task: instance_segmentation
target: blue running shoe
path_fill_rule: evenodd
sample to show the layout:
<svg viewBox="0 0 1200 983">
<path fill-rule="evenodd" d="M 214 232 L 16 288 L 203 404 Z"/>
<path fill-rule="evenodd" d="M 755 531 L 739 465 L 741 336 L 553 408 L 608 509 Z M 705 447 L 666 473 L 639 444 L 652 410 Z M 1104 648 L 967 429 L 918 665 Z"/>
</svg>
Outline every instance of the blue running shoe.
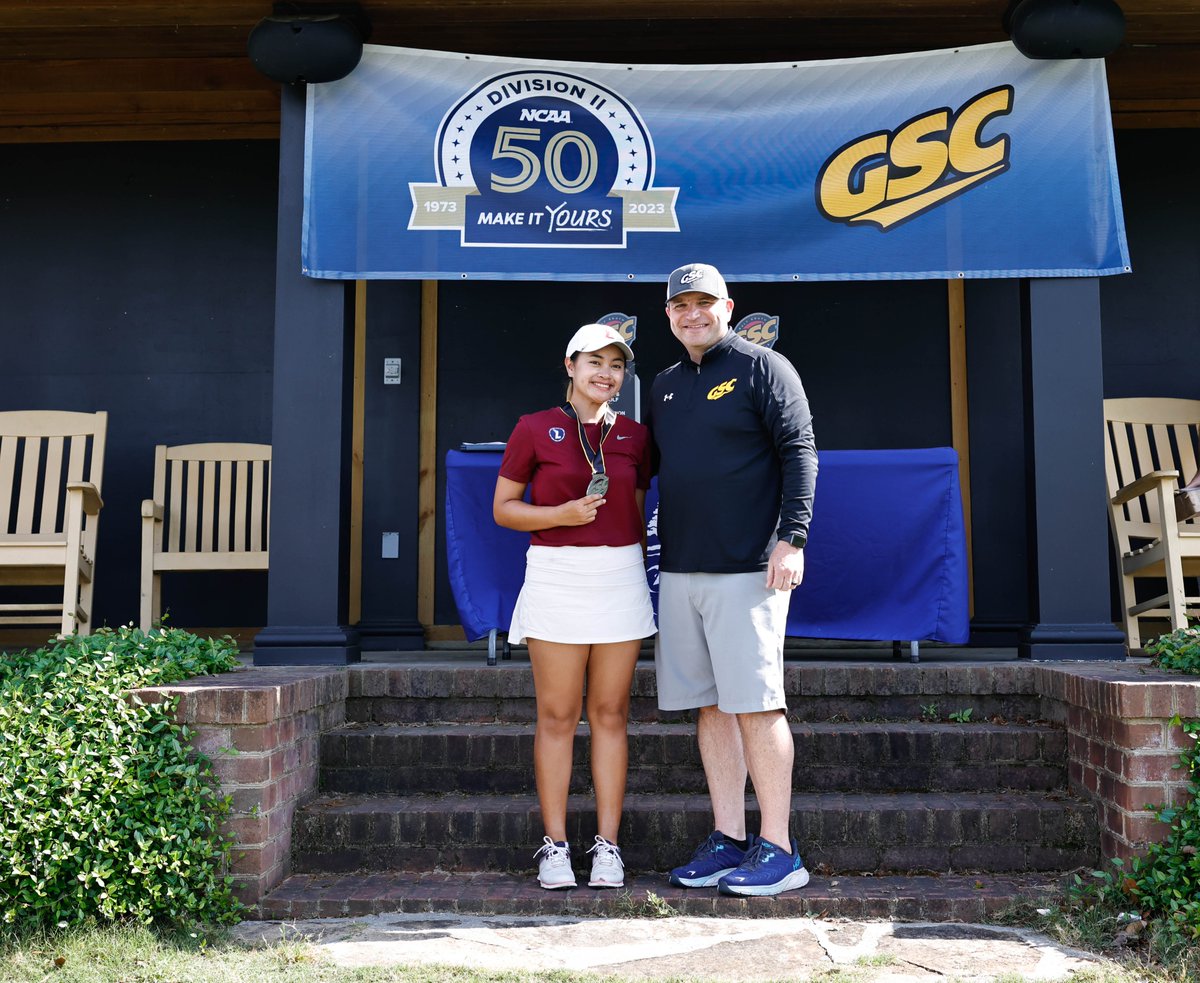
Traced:
<svg viewBox="0 0 1200 983">
<path fill-rule="evenodd" d="M 803 887 L 809 880 L 809 874 L 803 864 L 795 839 L 791 841 L 791 855 L 785 852 L 775 844 L 760 837 L 754 843 L 737 869 L 720 878 L 718 885 L 719 892 L 728 895 L 751 896 L 767 896 Z"/>
<path fill-rule="evenodd" d="M 718 831 L 714 831 L 699 845 L 688 863 L 671 871 L 670 882 L 677 886 L 688 888 L 709 887 L 715 885 L 725 875 L 735 870 L 748 854 Z M 754 838 L 751 834 L 748 838 L 748 849 L 753 850 Z"/>
</svg>

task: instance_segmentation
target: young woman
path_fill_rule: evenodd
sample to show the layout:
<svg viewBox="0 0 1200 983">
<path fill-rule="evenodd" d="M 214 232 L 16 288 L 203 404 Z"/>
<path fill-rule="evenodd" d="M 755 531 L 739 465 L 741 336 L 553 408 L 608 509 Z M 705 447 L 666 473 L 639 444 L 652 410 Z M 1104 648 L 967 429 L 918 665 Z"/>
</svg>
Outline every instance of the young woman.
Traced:
<svg viewBox="0 0 1200 983">
<path fill-rule="evenodd" d="M 520 418 L 507 444 L 494 497 L 494 518 L 499 525 L 531 533 L 525 580 L 515 607 L 508 639 L 528 644 L 534 679 L 537 711 L 533 762 L 545 835 L 538 853 L 540 886 L 551 889 L 576 886 L 566 834 L 566 805 L 572 769 L 573 740 L 581 715 L 585 680 L 598 825 L 589 887 L 621 887 L 625 880 L 618 839 L 627 772 L 627 720 L 632 677 L 642 639 L 656 632 L 643 563 L 644 497 L 650 481 L 650 450 L 647 428 L 608 409 L 608 401 L 619 393 L 632 352 L 616 330 L 601 324 L 581 326 L 567 346 L 564 365 L 570 379 L 565 403 Z"/>
</svg>

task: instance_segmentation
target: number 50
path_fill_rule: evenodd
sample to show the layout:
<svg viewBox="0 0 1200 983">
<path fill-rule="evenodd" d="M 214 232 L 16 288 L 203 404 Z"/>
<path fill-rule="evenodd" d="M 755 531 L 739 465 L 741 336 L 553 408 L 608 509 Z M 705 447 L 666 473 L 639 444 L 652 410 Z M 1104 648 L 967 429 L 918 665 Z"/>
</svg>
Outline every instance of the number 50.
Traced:
<svg viewBox="0 0 1200 983">
<path fill-rule="evenodd" d="M 492 160 L 503 159 L 517 160 L 521 168 L 511 178 L 491 173 L 491 190 L 498 192 L 515 193 L 527 190 L 536 183 L 544 167 L 547 179 L 554 188 L 565 195 L 583 192 L 594 182 L 598 168 L 598 155 L 594 142 L 584 133 L 577 131 L 560 131 L 546 142 L 542 159 L 527 146 L 521 146 L 520 142 L 541 142 L 541 129 L 501 126 L 497 131 Z M 579 171 L 572 178 L 563 171 L 563 152 L 569 146 L 577 147 L 580 157 Z"/>
</svg>

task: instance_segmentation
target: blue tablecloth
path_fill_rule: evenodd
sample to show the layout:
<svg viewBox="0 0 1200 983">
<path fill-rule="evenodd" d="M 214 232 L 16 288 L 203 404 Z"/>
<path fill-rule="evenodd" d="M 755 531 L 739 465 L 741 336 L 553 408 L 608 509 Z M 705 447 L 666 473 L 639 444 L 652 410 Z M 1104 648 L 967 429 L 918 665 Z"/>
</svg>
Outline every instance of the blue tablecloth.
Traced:
<svg viewBox="0 0 1200 983">
<path fill-rule="evenodd" d="M 789 636 L 860 640 L 935 640 L 962 645 L 969 635 L 965 541 L 956 455 L 950 447 L 875 451 L 822 451 L 803 585 L 793 594 L 787 626 Z M 506 632 L 523 578 L 529 535 L 495 526 L 491 506 L 501 454 L 493 451 L 449 451 L 446 464 L 446 537 L 449 578 L 467 638 L 474 641 L 495 629 Z M 652 589 L 657 586 L 656 542 L 650 535 L 649 576 Z M 655 489 L 647 495 L 647 512 L 654 530 Z"/>
</svg>

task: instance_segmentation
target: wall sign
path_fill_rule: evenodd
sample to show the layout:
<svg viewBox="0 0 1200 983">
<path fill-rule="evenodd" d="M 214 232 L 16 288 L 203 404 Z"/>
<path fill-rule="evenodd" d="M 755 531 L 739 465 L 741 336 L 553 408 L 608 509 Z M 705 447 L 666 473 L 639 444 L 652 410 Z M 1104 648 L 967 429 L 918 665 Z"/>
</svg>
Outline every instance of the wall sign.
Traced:
<svg viewBox="0 0 1200 983">
<path fill-rule="evenodd" d="M 1102 59 L 1031 60 L 1006 43 L 878 58 L 731 66 L 645 66 L 535 61 L 369 46 L 357 68 L 343 80 L 308 87 L 303 272 L 321 278 L 660 280 L 683 261 L 713 262 L 733 281 L 1105 275 L 1129 271 Z"/>
</svg>

